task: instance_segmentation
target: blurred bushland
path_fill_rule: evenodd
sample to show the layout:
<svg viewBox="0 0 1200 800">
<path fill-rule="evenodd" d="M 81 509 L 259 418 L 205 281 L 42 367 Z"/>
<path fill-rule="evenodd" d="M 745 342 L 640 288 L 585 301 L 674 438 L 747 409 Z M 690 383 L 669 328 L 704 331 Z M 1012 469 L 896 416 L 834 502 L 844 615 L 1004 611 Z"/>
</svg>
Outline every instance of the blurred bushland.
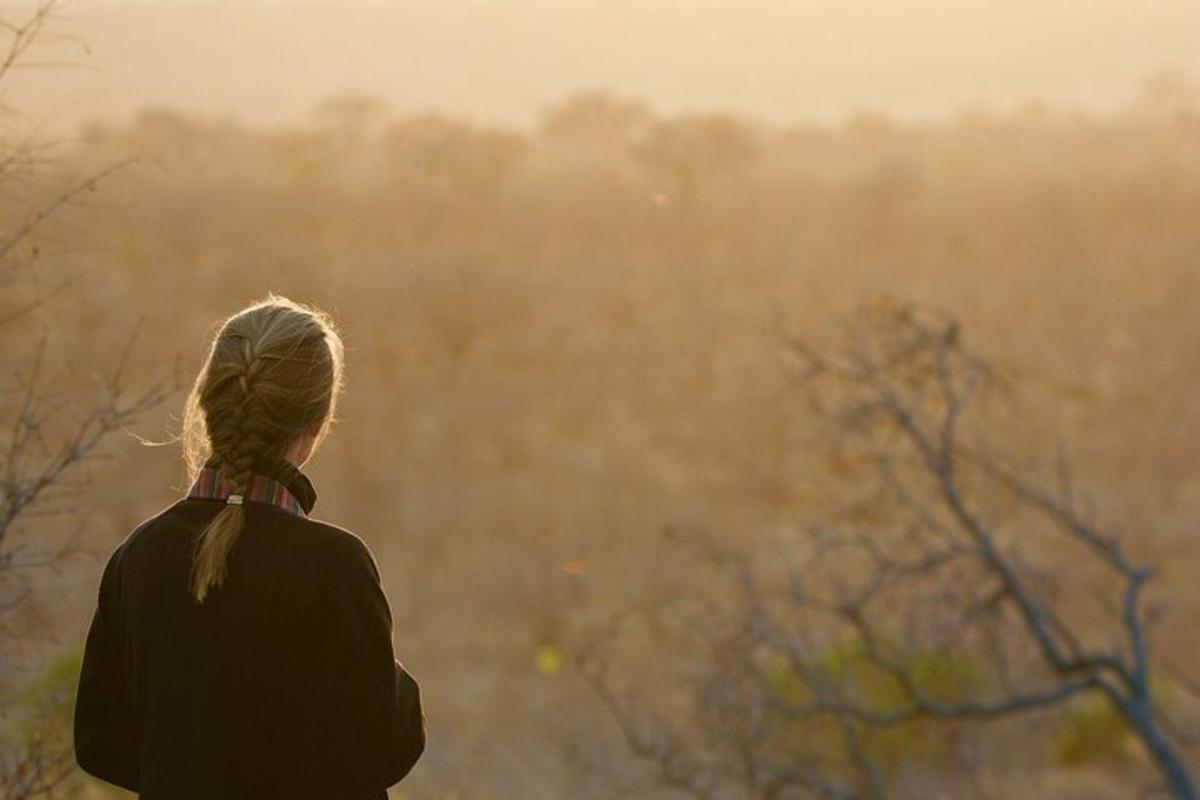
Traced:
<svg viewBox="0 0 1200 800">
<path fill-rule="evenodd" d="M 214 319 L 271 289 L 330 309 L 348 337 L 348 393 L 340 424 L 312 467 L 320 516 L 357 530 L 377 552 L 395 612 L 397 653 L 424 683 L 431 748 L 397 797 L 613 797 L 611 772 L 635 771 L 602 708 L 560 659 L 575 626 L 668 588 L 701 593 L 659 531 L 682 518 L 747 546 L 800 522 L 829 496 L 802 441 L 810 418 L 795 392 L 788 340 L 823 336 L 865 297 L 885 295 L 953 311 L 976 349 L 989 353 L 1010 377 L 1020 448 L 1066 440 L 1093 514 L 1126 536 L 1135 557 L 1160 566 L 1149 600 L 1159 611 L 1155 658 L 1168 675 L 1191 677 L 1197 648 L 1200 397 L 1200 105 L 1190 88 L 1159 80 L 1122 113 L 1098 118 L 1031 104 L 1011 114 L 972 112 L 944 122 L 904 123 L 866 112 L 835 127 L 766 128 L 728 115 L 663 116 L 646 103 L 593 91 L 565 99 L 534 132 L 491 129 L 431 114 L 398 118 L 369 97 L 342 96 L 320 104 L 307 127 L 264 129 L 160 107 L 118 123 L 95 123 L 58 151 L 62 168 L 84 174 L 131 157 L 137 159 L 39 231 L 41 279 L 76 281 L 49 309 L 55 347 L 77 376 L 124 344 L 134 319 L 145 316 L 133 358 L 145 375 L 195 371 Z M 983 751 L 1012 785 L 1074 785 L 1139 786 L 1147 773 L 1129 758 L 1120 725 L 1104 707 L 1082 703 L 1045 723 L 1003 728 Z M 184 488 L 176 452 L 123 442 L 90 470 L 98 492 L 88 525 L 90 546 L 101 555 Z M 51 610 L 62 640 L 78 641 L 92 599 L 101 559 L 77 562 L 72 592 Z M 924 727 L 870 742 L 889 765 L 915 756 L 936 765 L 942 735 Z M 687 667 L 648 635 L 642 663 Z M 150 439 L 170 435 L 172 420 L 148 415 L 135 428 Z M 1073 597 L 1085 620 L 1099 601 L 1083 587 Z M 835 479 L 851 491 L 858 475 L 851 464 Z M 851 668 L 853 652 L 829 651 Z"/>
</svg>

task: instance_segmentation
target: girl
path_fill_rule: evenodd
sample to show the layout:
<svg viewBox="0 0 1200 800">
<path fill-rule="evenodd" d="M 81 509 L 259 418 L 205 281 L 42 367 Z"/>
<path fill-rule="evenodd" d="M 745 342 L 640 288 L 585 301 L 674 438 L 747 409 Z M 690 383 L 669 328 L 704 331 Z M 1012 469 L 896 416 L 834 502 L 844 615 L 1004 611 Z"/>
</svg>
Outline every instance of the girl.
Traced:
<svg viewBox="0 0 1200 800">
<path fill-rule="evenodd" d="M 309 518 L 317 494 L 300 470 L 330 427 L 342 381 L 342 344 L 327 316 L 280 297 L 273 296 L 230 317 L 220 328 L 186 405 L 182 440 L 193 482 L 187 496 L 137 527 L 113 553 L 102 575 L 97 606 L 87 638 L 75 711 L 75 753 L 83 770 L 150 800 L 374 800 L 409 772 L 424 748 L 424 723 L 417 684 L 394 658 L 390 612 L 374 557 L 352 532 Z"/>
</svg>

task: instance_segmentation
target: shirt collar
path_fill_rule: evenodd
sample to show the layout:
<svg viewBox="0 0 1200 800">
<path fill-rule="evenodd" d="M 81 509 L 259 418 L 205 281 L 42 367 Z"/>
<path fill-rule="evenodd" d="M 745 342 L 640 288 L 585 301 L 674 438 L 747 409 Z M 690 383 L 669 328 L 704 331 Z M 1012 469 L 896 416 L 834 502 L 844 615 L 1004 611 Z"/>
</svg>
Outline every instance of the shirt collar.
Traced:
<svg viewBox="0 0 1200 800">
<path fill-rule="evenodd" d="M 310 480 L 294 465 L 282 458 L 260 462 L 255 465 L 250 484 L 244 493 L 245 501 L 264 503 L 276 506 L 299 516 L 306 516 L 311 513 L 316 501 L 316 492 Z M 215 459 L 211 459 L 200 472 L 188 493 L 187 497 L 209 499 L 225 499 L 232 493 L 222 479 Z"/>
</svg>

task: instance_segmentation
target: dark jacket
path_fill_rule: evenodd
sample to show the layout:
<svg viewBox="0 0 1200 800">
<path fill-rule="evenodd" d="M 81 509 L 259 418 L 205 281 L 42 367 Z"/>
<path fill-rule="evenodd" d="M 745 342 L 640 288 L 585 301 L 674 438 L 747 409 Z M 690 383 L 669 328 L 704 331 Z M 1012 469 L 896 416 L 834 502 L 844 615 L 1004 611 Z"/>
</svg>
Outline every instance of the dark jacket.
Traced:
<svg viewBox="0 0 1200 800">
<path fill-rule="evenodd" d="M 185 498 L 138 526 L 113 553 L 102 575 L 97 608 L 86 641 L 75 712 L 75 753 L 80 766 L 91 775 L 138 793 L 145 800 L 374 800 L 409 772 L 425 747 L 424 723 L 417 684 L 393 657 L 391 615 L 374 558 L 363 541 L 350 532 L 262 502 L 245 502 L 246 525 L 231 554 L 224 584 L 198 605 L 189 594 L 189 578 L 194 540 L 225 502 L 219 499 Z M 310 505 L 315 496 L 303 475 L 266 468 L 258 471 L 278 476 Z"/>
</svg>

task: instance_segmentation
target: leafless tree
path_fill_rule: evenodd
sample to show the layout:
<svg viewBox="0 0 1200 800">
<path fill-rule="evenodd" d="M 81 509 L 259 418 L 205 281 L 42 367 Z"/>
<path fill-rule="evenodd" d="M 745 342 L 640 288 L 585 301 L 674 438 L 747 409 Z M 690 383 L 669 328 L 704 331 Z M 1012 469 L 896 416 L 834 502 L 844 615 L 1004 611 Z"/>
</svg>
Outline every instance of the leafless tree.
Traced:
<svg viewBox="0 0 1200 800">
<path fill-rule="evenodd" d="M 704 604 L 688 598 L 683 630 L 702 647 L 685 714 L 656 718 L 616 683 L 611 654 L 618 631 L 594 638 L 579 658 L 581 671 L 615 719 L 629 748 L 657 767 L 661 781 L 693 797 L 879 797 L 903 793 L 879 737 L 901 729 L 911 742 L 936 728 L 966 731 L 986 722 L 1059 707 L 1088 692 L 1108 699 L 1150 758 L 1172 798 L 1193 798 L 1194 786 L 1172 729 L 1152 694 L 1149 624 L 1142 596 L 1153 569 L 1135 560 L 1119 539 L 1098 527 L 1076 489 L 1067 457 L 1061 449 L 1051 468 L 1031 466 L 1017 457 L 1019 432 L 1009 432 L 994 413 L 1009 386 L 999 370 L 963 346 L 958 323 L 890 303 L 862 311 L 841 344 L 827 349 L 793 342 L 801 366 L 800 385 L 820 437 L 806 444 L 823 453 L 826 506 L 815 523 L 789 543 L 719 543 L 709 534 L 693 532 L 686 537 L 720 578 Z M 952 757 L 957 735 L 937 741 L 943 755 Z M 969 787 L 975 765 L 969 757 L 958 761 Z"/>
<path fill-rule="evenodd" d="M 46 285 L 39 279 L 40 235 L 54 218 L 122 165 L 115 165 L 43 194 L 42 185 L 51 157 L 46 146 L 22 132 L 15 110 L 4 106 L 0 110 L 0 187 L 8 218 L 0 231 L 0 355 L 0 545 L 0 664 L 12 663 L 14 642 L 9 623 L 38 584 L 32 578 L 38 570 L 58 568 L 76 545 L 81 494 L 86 488 L 82 466 L 99 455 L 102 444 L 145 412 L 161 404 L 175 388 L 164 384 L 131 392 L 126 380 L 128 357 L 136 337 L 136 327 L 109 374 L 94 376 L 96 396 L 82 400 L 71 396 L 70 381 L 59 381 L 52 364 L 47 336 L 38 314 L 71 284 L 65 280 Z M 30 694 L 27 687 L 4 686 L 0 709 L 5 724 L 0 730 L 0 795 L 10 800 L 56 797 L 75 769 L 68 736 L 62 732 L 65 683 Z M 50 37 L 56 2 L 40 0 L 22 22 L 0 20 L 0 87 L 20 67 L 35 64 L 27 59 L 35 44 Z M 69 536 L 47 535 L 52 515 L 66 518 Z"/>
</svg>

